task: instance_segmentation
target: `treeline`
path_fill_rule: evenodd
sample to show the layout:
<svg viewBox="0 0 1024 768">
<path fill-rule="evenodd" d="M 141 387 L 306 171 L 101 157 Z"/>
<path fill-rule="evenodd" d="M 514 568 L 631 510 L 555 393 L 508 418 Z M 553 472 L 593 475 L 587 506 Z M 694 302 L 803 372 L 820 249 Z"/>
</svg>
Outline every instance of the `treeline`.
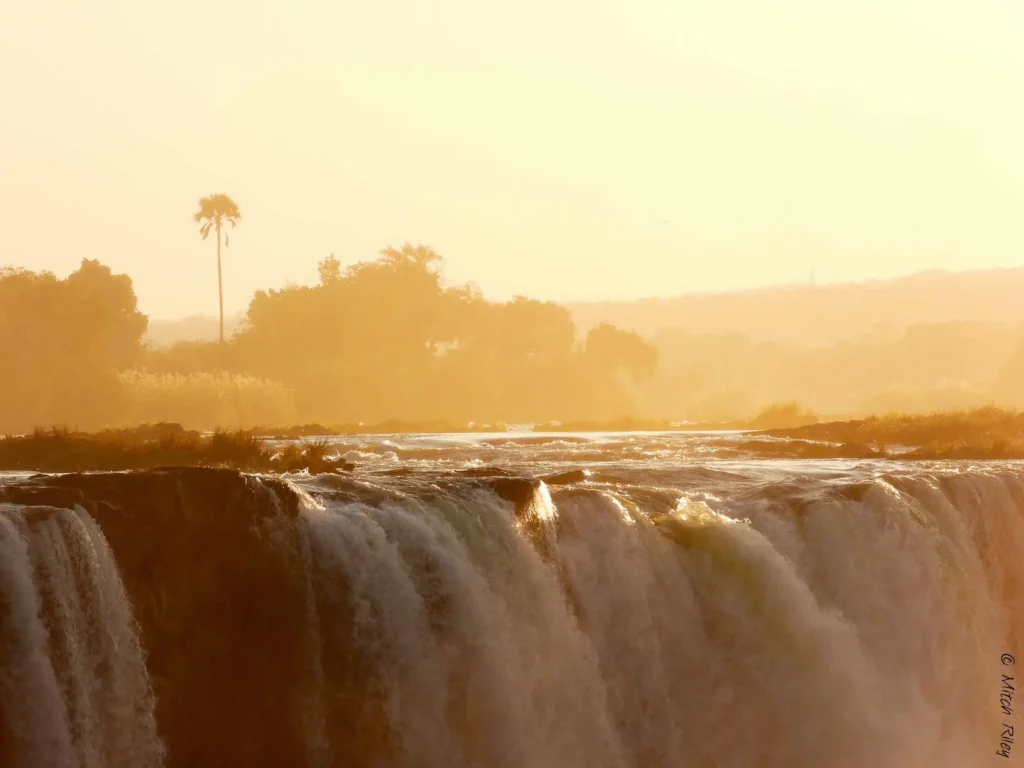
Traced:
<svg viewBox="0 0 1024 768">
<path fill-rule="evenodd" d="M 90 260 L 63 281 L 50 274 L 8 269 L 0 273 L 0 345 L 18 350 L 0 387 L 0 433 L 59 423 L 85 428 L 167 420 L 198 428 L 251 426 L 314 421 L 324 423 L 445 420 L 456 423 L 515 422 L 615 418 L 636 412 L 636 388 L 653 375 L 657 365 L 657 350 L 635 334 L 602 324 L 579 339 L 569 311 L 556 304 L 519 297 L 509 302 L 489 302 L 472 285 L 446 286 L 440 256 L 424 245 L 385 249 L 377 259 L 344 267 L 332 256 L 320 263 L 320 284 L 257 292 L 250 304 L 243 329 L 227 342 L 183 342 L 166 349 L 147 349 L 142 342 L 147 318 L 138 312 L 130 279 Z"/>
<path fill-rule="evenodd" d="M 143 343 L 148 319 L 139 311 L 130 278 L 89 259 L 67 278 L 17 269 L 0 269 L 0 433 L 20 433 L 57 424 L 85 430 L 169 421 L 194 429 L 395 423 L 464 426 L 527 423 L 745 423 L 761 427 L 795 426 L 822 418 L 851 418 L 873 413 L 961 410 L 988 404 L 1024 408 L 1024 327 L 978 322 L 926 323 L 895 332 L 879 328 L 856 340 L 814 347 L 755 340 L 740 334 L 698 334 L 681 327 L 663 328 L 649 339 L 605 323 L 581 334 L 565 306 L 520 297 L 508 302 L 488 301 L 473 285 L 447 285 L 439 256 L 428 247 L 408 246 L 383 250 L 378 258 L 344 267 L 333 255 L 320 263 L 318 284 L 255 293 L 240 329 L 224 343 L 193 341 L 155 349 Z"/>
<path fill-rule="evenodd" d="M 563 306 L 519 297 L 505 304 L 488 301 L 471 285 L 448 287 L 443 282 L 441 257 L 425 246 L 386 248 L 377 259 L 344 267 L 332 256 L 319 263 L 319 284 L 256 292 L 249 306 L 245 327 L 227 343 L 187 342 L 148 354 L 145 368 L 158 373 L 197 374 L 216 370 L 278 382 L 293 393 L 297 419 L 324 423 L 443 420 L 456 422 L 537 421 L 582 418 L 609 418 L 634 412 L 633 387 L 654 373 L 657 351 L 639 337 L 604 324 L 592 330 L 580 344 L 570 313 Z"/>
<path fill-rule="evenodd" d="M 682 328 L 663 328 L 653 339 L 659 353 L 659 372 L 640 393 L 640 412 L 687 414 L 692 420 L 725 421 L 753 413 L 768 404 L 782 400 L 794 400 L 824 416 L 852 418 L 877 413 L 918 413 L 971 409 L 990 404 L 1011 408 L 1024 408 L 1024 327 L 992 322 L 945 322 L 918 324 L 900 332 L 878 330 L 864 334 L 861 338 L 828 345 L 811 347 L 754 340 L 742 334 L 694 334 Z"/>
<path fill-rule="evenodd" d="M 38 425 L 73 423 L 95 426 L 115 417 L 122 403 L 118 373 L 139 363 L 142 352 L 141 338 L 147 328 L 147 318 L 139 312 L 130 277 L 112 274 L 111 270 L 97 261 L 83 259 L 80 268 L 62 280 L 48 272 L 38 273 L 16 268 L 0 268 L 0 432 L 22 431 Z"/>
</svg>

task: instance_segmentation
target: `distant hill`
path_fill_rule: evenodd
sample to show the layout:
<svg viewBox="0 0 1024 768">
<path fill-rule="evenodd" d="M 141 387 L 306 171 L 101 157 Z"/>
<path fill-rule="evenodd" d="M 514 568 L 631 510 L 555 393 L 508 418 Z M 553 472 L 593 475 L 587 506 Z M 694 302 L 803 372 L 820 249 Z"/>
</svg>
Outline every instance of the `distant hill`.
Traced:
<svg viewBox="0 0 1024 768">
<path fill-rule="evenodd" d="M 170 346 L 180 341 L 213 341 L 219 338 L 219 322 L 216 316 L 195 315 L 176 320 L 151 320 L 144 340 L 154 347 L 163 347 Z M 242 313 L 233 316 L 225 317 L 225 336 L 230 337 L 240 328 L 246 316 Z"/>
<path fill-rule="evenodd" d="M 873 335 L 896 337 L 909 326 L 920 323 L 952 321 L 984 321 L 1015 325 L 1024 322 L 1024 268 L 951 273 L 930 270 L 898 279 L 818 286 L 794 285 L 732 293 L 698 294 L 630 301 L 572 303 L 568 305 L 581 332 L 604 321 L 652 337 L 660 328 L 676 326 L 698 334 L 740 333 L 756 340 L 815 346 Z"/>
<path fill-rule="evenodd" d="M 732 293 L 689 294 L 672 298 L 656 298 L 628 301 L 582 302 L 567 304 L 581 333 L 603 321 L 653 337 L 660 329 L 679 326 L 694 334 L 740 333 L 754 340 L 813 346 L 874 336 L 892 339 L 901 335 L 906 328 L 915 324 L 954 321 L 976 321 L 1015 325 L 1024 323 L 1024 268 L 951 273 L 935 270 L 894 279 L 815 286 L 807 284 L 782 286 Z M 154 346 L 168 346 L 182 340 L 214 340 L 218 337 L 217 317 L 197 315 L 175 320 L 151 320 L 147 340 Z M 241 313 L 224 319 L 228 337 L 240 328 L 246 317 Z"/>
</svg>

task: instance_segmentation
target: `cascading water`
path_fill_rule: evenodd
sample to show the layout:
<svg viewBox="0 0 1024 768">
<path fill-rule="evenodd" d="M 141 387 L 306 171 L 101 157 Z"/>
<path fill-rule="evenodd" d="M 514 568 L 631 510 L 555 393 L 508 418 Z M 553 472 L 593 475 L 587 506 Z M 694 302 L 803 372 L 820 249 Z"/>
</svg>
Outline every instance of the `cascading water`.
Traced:
<svg viewBox="0 0 1024 768">
<path fill-rule="evenodd" d="M 153 696 L 126 594 L 107 542 L 93 520 L 82 510 L 33 507 L 31 520 L 17 507 L 0 504 L 0 708 L 6 721 L 0 753 L 14 765 L 66 768 L 154 767 L 162 765 L 162 748 L 156 733 Z"/>
<path fill-rule="evenodd" d="M 989 765 L 1012 752 L 1017 656 L 1024 660 L 1024 466 L 1012 464 L 751 462 L 602 464 L 594 475 L 561 475 L 549 484 L 509 477 L 510 469 L 444 467 L 434 457 L 415 467 L 277 482 L 229 473 L 116 476 L 82 487 L 91 509 L 6 505 L 0 507 L 0 763 L 16 766 L 176 766 L 266 764 L 362 768 L 955 768 Z M 552 468 L 508 463 L 520 475 L 540 476 Z M 160 683 L 155 704 L 148 675 Z M 204 690 L 216 704 L 203 709 Z"/>
<path fill-rule="evenodd" d="M 652 513 L 629 488 L 542 490 L 518 520 L 506 504 L 484 492 L 400 495 L 371 504 L 346 501 L 307 506 L 301 517 L 312 543 L 319 611 L 348 617 L 339 634 L 323 637 L 323 654 L 354 645 L 367 675 L 387 751 L 376 764 L 403 766 L 609 766 L 635 768 L 730 766 L 942 767 L 981 765 L 996 754 L 1002 730 L 1016 718 L 999 710 L 1002 675 L 1015 676 L 1000 656 L 1017 652 L 1024 597 L 1024 473 L 1015 471 L 885 477 L 731 501 L 678 496 L 671 509 Z"/>
</svg>

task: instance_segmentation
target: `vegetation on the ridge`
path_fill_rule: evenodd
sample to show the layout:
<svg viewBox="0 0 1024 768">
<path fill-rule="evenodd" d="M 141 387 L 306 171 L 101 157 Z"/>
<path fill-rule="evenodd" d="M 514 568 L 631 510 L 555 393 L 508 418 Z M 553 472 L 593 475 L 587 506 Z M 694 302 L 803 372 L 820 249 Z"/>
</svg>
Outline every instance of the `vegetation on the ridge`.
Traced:
<svg viewBox="0 0 1024 768">
<path fill-rule="evenodd" d="M 942 412 L 922 415 L 894 414 L 875 416 L 860 420 L 812 424 L 794 428 L 769 430 L 771 436 L 814 442 L 804 444 L 805 454 L 838 450 L 850 455 L 877 456 L 910 459 L 972 458 L 977 459 L 1024 459 L 1024 412 L 990 407 L 985 407 L 968 411 Z M 784 450 L 793 443 L 778 443 L 778 450 Z"/>
<path fill-rule="evenodd" d="M 74 432 L 65 428 L 39 430 L 28 436 L 0 438 L 0 471 L 16 470 L 50 472 L 112 471 L 132 469 L 146 469 L 165 466 L 201 466 L 224 467 L 253 472 L 290 472 L 306 470 L 313 474 L 352 467 L 340 457 L 329 453 L 327 444 L 321 441 L 293 443 L 277 449 L 265 439 L 246 431 L 217 432 L 207 435 L 186 431 L 176 424 L 160 424 L 130 429 L 108 430 L 93 434 Z"/>
</svg>

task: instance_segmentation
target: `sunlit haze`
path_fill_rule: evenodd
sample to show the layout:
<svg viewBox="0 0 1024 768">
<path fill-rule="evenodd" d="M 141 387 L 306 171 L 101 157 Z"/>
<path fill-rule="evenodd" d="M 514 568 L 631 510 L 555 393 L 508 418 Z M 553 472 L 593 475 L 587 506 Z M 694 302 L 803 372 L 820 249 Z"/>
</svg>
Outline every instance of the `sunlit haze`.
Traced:
<svg viewBox="0 0 1024 768">
<path fill-rule="evenodd" d="M 862 2 L 827 0 L 680 2 L 408 2 L 178 2 L 173 4 L 57 1 L 0 3 L 0 67 L 5 73 L 0 110 L 0 262 L 67 274 L 86 256 L 132 275 L 142 310 L 155 318 L 217 312 L 212 243 L 202 243 L 191 219 L 199 196 L 222 191 L 236 199 L 245 217 L 225 254 L 225 312 L 241 312 L 255 289 L 316 281 L 316 263 L 333 251 L 344 264 L 373 257 L 385 245 L 421 241 L 445 256 L 448 281 L 474 281 L 494 300 L 520 294 L 560 300 L 640 297 L 807 281 L 831 282 L 890 276 L 934 268 L 954 270 L 1024 264 L 1024 100 L 1024 5 L 1010 0 Z"/>
<path fill-rule="evenodd" d="M 175 0 L 0 0 L 0 768 L 266 766 L 298 768 L 976 768 L 1022 764 L 1020 683 L 1024 646 L 1024 0 Z"/>
</svg>

